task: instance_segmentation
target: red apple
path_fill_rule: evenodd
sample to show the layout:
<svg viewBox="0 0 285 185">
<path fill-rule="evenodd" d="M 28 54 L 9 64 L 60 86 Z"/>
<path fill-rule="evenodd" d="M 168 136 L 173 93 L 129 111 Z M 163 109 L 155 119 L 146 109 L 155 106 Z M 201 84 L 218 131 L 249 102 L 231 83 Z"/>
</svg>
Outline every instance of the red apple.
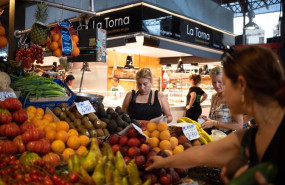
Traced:
<svg viewBox="0 0 285 185">
<path fill-rule="evenodd" d="M 148 161 L 150 157 L 158 155 L 157 154 L 157 152 L 152 150 L 152 151 L 149 152 L 147 156 L 147 159 Z"/>
<path fill-rule="evenodd" d="M 128 156 L 124 156 L 124 160 L 127 165 L 131 160 L 132 159 Z"/>
<path fill-rule="evenodd" d="M 130 138 L 128 141 L 128 145 L 131 147 L 138 147 L 140 144 L 140 142 L 138 138 Z"/>
<path fill-rule="evenodd" d="M 120 146 L 117 144 L 113 145 L 112 148 L 113 152 L 116 156 L 117 150 L 118 152 L 120 150 Z"/>
<path fill-rule="evenodd" d="M 145 144 L 141 144 L 140 149 L 142 155 L 148 155 L 148 154 L 150 150 L 150 149 L 149 145 Z"/>
<path fill-rule="evenodd" d="M 164 150 L 162 150 L 158 152 L 157 155 L 158 155 L 164 158 L 169 156 L 169 153 Z"/>
<path fill-rule="evenodd" d="M 134 127 L 130 127 L 132 128 L 129 128 L 127 132 L 127 136 L 130 138 L 135 137 L 135 138 L 138 137 L 139 133 Z"/>
<path fill-rule="evenodd" d="M 128 155 L 131 157 L 134 157 L 140 155 L 140 151 L 139 148 L 135 147 L 130 147 L 128 151 Z"/>
<path fill-rule="evenodd" d="M 143 179 L 144 182 L 148 180 L 149 179 L 151 179 L 151 185 L 153 185 L 157 183 L 157 177 L 153 174 L 149 173 L 145 173 L 147 174 L 144 174 Z"/>
<path fill-rule="evenodd" d="M 182 178 L 186 177 L 188 173 L 188 169 L 179 168 L 175 168 L 175 170 L 178 174 L 180 177 L 181 178 Z"/>
<path fill-rule="evenodd" d="M 139 141 L 140 139 L 140 144 L 142 144 L 146 143 L 146 137 L 140 134 L 138 137 Z"/>
<path fill-rule="evenodd" d="M 159 168 L 158 170 L 157 168 L 156 174 L 159 178 L 160 177 L 168 173 L 167 172 L 164 168 Z"/>
<path fill-rule="evenodd" d="M 172 179 L 171 175 L 167 174 L 162 175 L 159 179 L 159 182 L 163 185 L 171 185 L 172 183 Z"/>
<path fill-rule="evenodd" d="M 120 151 L 122 155 L 123 156 L 127 156 L 128 154 L 128 152 L 129 146 L 128 146 L 124 145 L 126 146 L 121 146 Z"/>
<path fill-rule="evenodd" d="M 112 145 L 119 144 L 120 136 L 117 134 L 113 134 L 108 138 L 110 139 L 108 139 L 110 144 Z"/>
<path fill-rule="evenodd" d="M 121 146 L 127 145 L 129 138 L 127 136 L 123 136 L 121 137 L 119 142 Z"/>
<path fill-rule="evenodd" d="M 137 166 L 141 166 L 141 165 L 145 164 L 146 160 L 146 158 L 142 155 L 138 155 L 140 156 L 135 156 L 135 162 Z"/>
</svg>

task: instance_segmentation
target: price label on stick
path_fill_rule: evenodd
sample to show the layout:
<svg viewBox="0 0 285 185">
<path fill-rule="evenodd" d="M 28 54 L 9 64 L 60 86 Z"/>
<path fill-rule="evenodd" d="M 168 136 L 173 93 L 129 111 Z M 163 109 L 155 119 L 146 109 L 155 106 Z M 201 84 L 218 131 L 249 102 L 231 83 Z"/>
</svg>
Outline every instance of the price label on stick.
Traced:
<svg viewBox="0 0 285 185">
<path fill-rule="evenodd" d="M 77 108 L 77 109 L 81 115 L 84 115 L 90 113 L 95 112 L 95 111 L 92 105 L 89 100 L 85 100 L 87 101 L 77 102 L 75 104 Z"/>
<path fill-rule="evenodd" d="M 184 134 L 187 138 L 187 139 L 191 141 L 192 140 L 199 138 L 200 136 L 195 125 L 196 124 L 192 124 L 182 127 L 183 132 Z"/>
</svg>

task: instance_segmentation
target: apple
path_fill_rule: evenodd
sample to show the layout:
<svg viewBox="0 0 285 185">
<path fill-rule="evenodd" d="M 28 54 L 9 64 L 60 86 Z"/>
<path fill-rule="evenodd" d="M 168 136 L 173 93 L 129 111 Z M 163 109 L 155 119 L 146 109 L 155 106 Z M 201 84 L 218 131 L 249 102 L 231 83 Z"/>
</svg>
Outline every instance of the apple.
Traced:
<svg viewBox="0 0 285 185">
<path fill-rule="evenodd" d="M 134 157 L 140 155 L 140 149 L 137 147 L 130 147 L 128 150 L 128 154 L 130 157 Z"/>
<path fill-rule="evenodd" d="M 124 160 L 127 165 L 131 160 L 132 159 L 128 156 L 124 156 Z"/>
<path fill-rule="evenodd" d="M 188 173 L 188 169 L 179 168 L 175 168 L 175 170 L 178 174 L 180 177 L 181 178 L 182 178 L 186 177 Z"/>
<path fill-rule="evenodd" d="M 134 138 L 138 137 L 139 133 L 134 127 L 132 127 L 128 129 L 127 132 L 127 136 L 130 138 Z"/>
<path fill-rule="evenodd" d="M 137 166 L 140 166 L 145 164 L 146 160 L 146 158 L 142 155 L 137 155 L 139 156 L 135 156 L 135 162 Z"/>
<path fill-rule="evenodd" d="M 169 174 L 171 175 L 172 183 L 173 184 L 180 184 L 181 182 L 181 180 L 177 172 L 176 172 L 172 167 L 170 171 L 169 169 Z"/>
<path fill-rule="evenodd" d="M 142 144 L 140 147 L 141 154 L 143 155 L 147 155 L 149 153 L 150 149 L 149 145 L 145 144 Z"/>
<path fill-rule="evenodd" d="M 146 137 L 140 134 L 138 137 L 139 141 L 140 139 L 140 144 L 142 144 L 146 143 Z"/>
<path fill-rule="evenodd" d="M 167 174 L 167 172 L 165 168 L 159 168 L 158 170 L 157 168 L 156 174 L 159 178 L 160 177 L 166 174 Z"/>
<path fill-rule="evenodd" d="M 149 179 L 151 179 L 151 185 L 153 185 L 157 183 L 157 179 L 156 175 L 155 175 L 151 173 L 147 173 L 143 175 L 143 180 L 144 182 L 148 180 Z"/>
<path fill-rule="evenodd" d="M 128 154 L 128 152 L 129 146 L 125 145 L 126 146 L 122 146 L 120 147 L 120 151 L 122 155 L 123 156 L 127 156 Z"/>
<path fill-rule="evenodd" d="M 157 155 L 158 155 L 164 158 L 169 156 L 169 153 L 164 150 L 162 150 L 158 152 Z"/>
<path fill-rule="evenodd" d="M 127 145 L 129 138 L 127 136 L 123 136 L 121 137 L 119 142 L 121 146 Z"/>
<path fill-rule="evenodd" d="M 178 143 L 182 145 L 187 142 L 189 142 L 187 138 L 185 137 L 187 136 L 181 135 L 178 137 Z"/>
<path fill-rule="evenodd" d="M 117 144 L 116 144 L 111 147 L 114 154 L 116 155 L 117 151 L 121 150 L 120 149 L 120 146 Z"/>
<path fill-rule="evenodd" d="M 140 144 L 140 140 L 137 138 L 130 138 L 128 141 L 128 145 L 131 147 L 138 147 Z"/>
<path fill-rule="evenodd" d="M 163 174 L 165 175 L 160 176 L 159 181 L 162 185 L 171 185 L 172 183 L 172 179 L 171 175 L 167 174 Z"/>
<path fill-rule="evenodd" d="M 119 144 L 120 136 L 117 134 L 112 134 L 109 138 L 108 140 L 111 145 Z"/>
</svg>

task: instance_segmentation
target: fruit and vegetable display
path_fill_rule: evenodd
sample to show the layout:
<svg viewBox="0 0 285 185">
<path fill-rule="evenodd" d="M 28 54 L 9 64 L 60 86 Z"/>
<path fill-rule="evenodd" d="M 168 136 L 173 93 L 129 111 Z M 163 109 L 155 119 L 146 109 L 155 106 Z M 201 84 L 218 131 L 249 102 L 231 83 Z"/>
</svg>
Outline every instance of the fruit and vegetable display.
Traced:
<svg viewBox="0 0 285 185">
<path fill-rule="evenodd" d="M 0 49 L 1 49 L 7 45 L 8 41 L 6 37 L 6 35 L 5 31 L 6 31 L 2 24 L 1 23 L 0 21 Z"/>
<path fill-rule="evenodd" d="M 10 76 L 6 73 L 4 72 L 0 72 L 0 80 L 1 78 L 0 85 L 0 91 L 7 92 L 13 92 L 13 90 L 14 89 L 10 88 L 11 82 Z"/>
<path fill-rule="evenodd" d="M 31 68 L 33 63 L 36 62 L 38 64 L 43 64 L 44 55 L 43 53 L 43 49 L 42 47 L 37 45 L 34 45 L 30 47 L 25 49 L 23 48 L 19 48 L 16 53 L 16 60 L 17 62 L 21 62 L 21 65 L 26 68 Z"/>
</svg>

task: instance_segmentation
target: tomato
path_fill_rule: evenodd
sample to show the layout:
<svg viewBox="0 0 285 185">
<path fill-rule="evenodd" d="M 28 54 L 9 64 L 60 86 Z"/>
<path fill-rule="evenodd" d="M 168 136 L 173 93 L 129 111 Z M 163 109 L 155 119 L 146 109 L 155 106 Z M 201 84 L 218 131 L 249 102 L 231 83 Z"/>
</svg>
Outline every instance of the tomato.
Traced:
<svg viewBox="0 0 285 185">
<path fill-rule="evenodd" d="M 58 166 L 60 163 L 60 157 L 59 155 L 52 152 L 51 152 L 47 154 L 42 157 L 43 160 L 47 163 L 49 163 L 55 166 Z"/>
<path fill-rule="evenodd" d="M 0 108 L 0 124 L 4 124 L 9 123 L 12 121 L 12 116 L 10 112 L 6 109 Z"/>
<path fill-rule="evenodd" d="M 17 123 L 21 123 L 25 122 L 28 118 L 28 115 L 26 111 L 21 109 L 22 110 L 19 110 L 13 113 L 13 120 L 17 122 Z"/>
<path fill-rule="evenodd" d="M 76 182 L 79 178 L 79 177 L 78 173 L 74 172 L 73 172 L 69 174 L 69 179 L 71 183 L 72 183 Z"/>
<path fill-rule="evenodd" d="M 30 151 L 42 154 L 45 154 L 49 152 L 50 150 L 50 144 L 48 139 L 43 139 L 39 141 L 32 141 L 28 143 L 26 147 L 28 152 L 29 151 Z"/>
<path fill-rule="evenodd" d="M 11 97 L 6 99 L 5 99 L 2 104 L 3 108 L 10 110 L 13 110 L 14 111 L 22 109 L 22 105 L 20 101 L 16 98 Z"/>
<path fill-rule="evenodd" d="M 40 139 L 44 138 L 45 134 L 44 131 L 41 130 L 37 128 L 32 128 L 26 131 L 22 134 L 22 139 L 25 144 L 31 141 L 36 141 Z"/>
<path fill-rule="evenodd" d="M 5 124 L 0 126 L 0 135 L 5 136 L 9 138 L 13 138 L 21 134 L 20 127 L 15 123 L 8 123 L 10 124 Z"/>
<path fill-rule="evenodd" d="M 3 141 L 5 142 L 0 142 L 0 154 L 15 154 L 18 152 L 18 148 L 17 144 L 16 146 L 14 142 L 10 141 Z"/>
<path fill-rule="evenodd" d="M 33 123 L 29 122 L 24 122 L 24 123 L 20 125 L 21 133 L 23 133 L 29 129 L 33 128 L 37 128 Z"/>
</svg>

